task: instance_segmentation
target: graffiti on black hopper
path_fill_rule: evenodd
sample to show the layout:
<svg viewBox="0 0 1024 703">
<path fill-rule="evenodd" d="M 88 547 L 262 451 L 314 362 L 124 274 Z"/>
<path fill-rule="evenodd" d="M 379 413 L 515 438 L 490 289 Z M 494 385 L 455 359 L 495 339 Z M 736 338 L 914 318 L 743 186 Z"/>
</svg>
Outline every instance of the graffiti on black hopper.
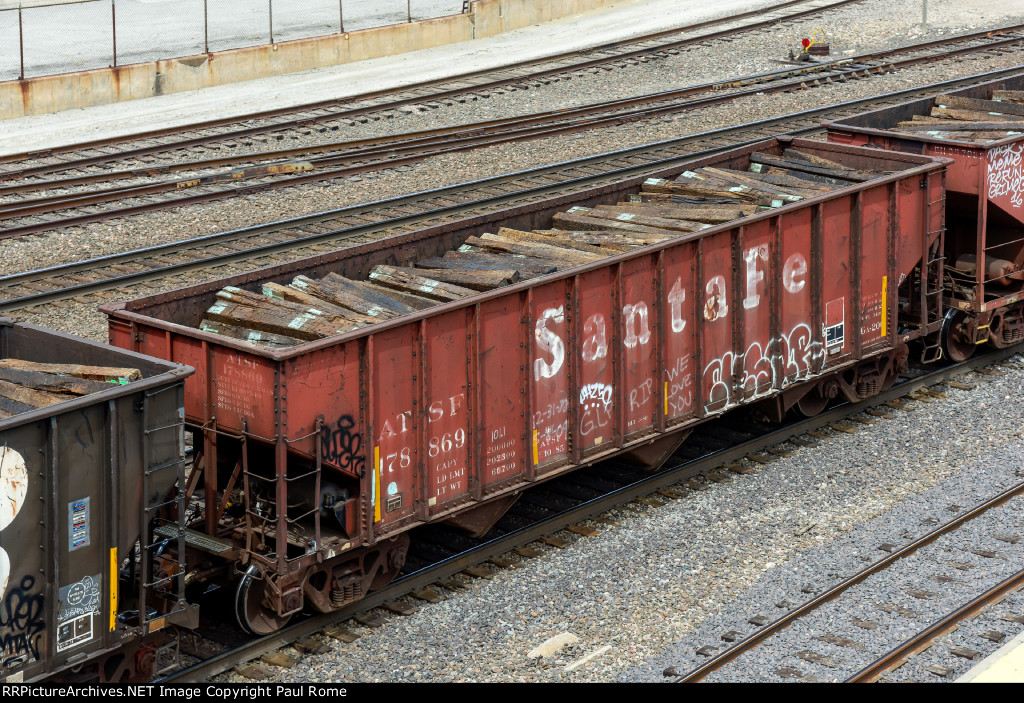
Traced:
<svg viewBox="0 0 1024 703">
<path fill-rule="evenodd" d="M 0 654 L 3 658 L 3 665 L 8 666 L 26 657 L 35 660 L 39 660 L 41 640 L 46 624 L 44 618 L 44 596 L 40 593 L 31 593 L 35 583 L 35 578 L 29 574 L 23 578 L 18 586 L 9 590 L 0 607 Z"/>
<path fill-rule="evenodd" d="M 361 452 L 361 438 L 358 432 L 352 432 L 355 425 L 354 417 L 348 415 L 340 417 L 334 425 L 325 425 L 321 432 L 321 452 L 323 460 L 337 466 L 341 469 L 362 477 L 365 472 L 365 457 Z"/>
</svg>

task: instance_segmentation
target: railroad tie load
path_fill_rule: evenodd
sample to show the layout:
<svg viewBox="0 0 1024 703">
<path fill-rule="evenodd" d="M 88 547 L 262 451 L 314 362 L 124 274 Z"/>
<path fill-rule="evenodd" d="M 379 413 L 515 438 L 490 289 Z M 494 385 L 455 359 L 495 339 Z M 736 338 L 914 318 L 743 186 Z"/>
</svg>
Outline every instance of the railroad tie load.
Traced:
<svg viewBox="0 0 1024 703">
<path fill-rule="evenodd" d="M 35 362 L 12 358 L 0 360 L 0 420 L 22 413 L 67 401 L 82 396 L 107 390 L 114 384 L 120 385 L 141 379 L 141 374 L 138 369 Z"/>
<path fill-rule="evenodd" d="M 301 275 L 288 282 L 263 283 L 259 292 L 229 286 L 219 291 L 200 323 L 200 330 L 270 348 L 283 348 L 339 334 L 507 286 L 697 232 L 765 210 L 825 194 L 881 176 L 886 172 L 861 170 L 791 148 L 778 155 L 753 152 L 747 171 L 709 166 L 685 172 L 676 179 L 647 179 L 639 192 L 618 203 L 571 207 L 553 215 L 549 228 L 527 231 L 504 227 L 467 238 L 458 248 L 404 265 L 374 265 L 363 280 L 355 280 L 333 272 L 317 279 Z"/>
<path fill-rule="evenodd" d="M 1024 91 L 994 90 L 991 99 L 972 98 L 948 95 L 937 95 L 928 115 L 912 115 L 910 119 L 897 122 L 889 131 L 953 140 L 980 142 L 994 141 L 1024 134 Z"/>
</svg>

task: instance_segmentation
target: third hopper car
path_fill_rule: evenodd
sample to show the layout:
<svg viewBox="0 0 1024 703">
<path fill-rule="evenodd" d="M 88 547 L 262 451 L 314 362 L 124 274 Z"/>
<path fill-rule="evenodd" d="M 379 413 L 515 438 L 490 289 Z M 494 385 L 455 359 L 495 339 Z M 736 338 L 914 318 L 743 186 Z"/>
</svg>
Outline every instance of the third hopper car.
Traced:
<svg viewBox="0 0 1024 703">
<path fill-rule="evenodd" d="M 618 203 L 644 186 L 642 177 L 454 222 L 181 290 L 105 307 L 112 344 L 195 367 L 186 384 L 185 417 L 195 437 L 196 457 L 185 488 L 193 519 L 185 533 L 192 564 L 222 563 L 225 575 L 237 574 L 235 607 L 241 625 L 258 634 L 272 631 L 308 604 L 321 611 L 336 609 L 387 583 L 401 569 L 413 527 L 442 520 L 482 534 L 530 485 L 620 454 L 654 469 L 670 455 L 695 425 L 743 404 L 758 403 L 777 417 L 794 407 L 812 415 L 832 397 L 864 399 L 893 383 L 913 340 L 934 348 L 943 320 L 941 287 L 944 175 L 949 160 L 806 140 L 773 139 L 646 176 L 672 180 L 688 170 L 711 166 L 747 170 L 753 153 L 780 154 L 789 147 L 854 168 L 882 171 L 878 177 L 602 259 L 341 334 L 273 350 L 196 328 L 227 285 L 245 291 L 334 272 L 357 280 L 381 263 L 399 266 L 456 249 L 470 237 L 507 227 L 525 230 L 549 226 L 553 214 L 577 206 Z"/>
<path fill-rule="evenodd" d="M 979 345 L 988 343 L 1001 349 L 1024 340 L 1024 91 L 1024 76 L 1017 76 L 897 105 L 826 123 L 829 142 L 874 147 L 953 159 L 947 171 L 946 222 L 943 257 L 943 293 L 947 310 L 942 339 L 945 355 L 954 360 L 966 360 Z"/>
</svg>

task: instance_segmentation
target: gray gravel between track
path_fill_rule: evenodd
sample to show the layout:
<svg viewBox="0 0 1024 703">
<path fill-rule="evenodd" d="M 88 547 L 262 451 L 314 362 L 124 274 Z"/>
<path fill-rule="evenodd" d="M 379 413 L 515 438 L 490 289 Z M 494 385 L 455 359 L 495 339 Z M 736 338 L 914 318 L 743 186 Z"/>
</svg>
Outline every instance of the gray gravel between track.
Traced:
<svg viewBox="0 0 1024 703">
<path fill-rule="evenodd" d="M 931 528 L 920 521 L 928 517 L 947 517 L 950 503 L 968 506 L 1014 480 L 1024 436 L 1017 402 L 1024 377 L 1023 370 L 1008 370 L 1003 377 L 969 376 L 974 391 L 946 389 L 947 397 L 865 427 L 852 435 L 834 433 L 817 447 L 805 449 L 748 474 L 652 509 L 617 509 L 608 514 L 617 525 L 594 524 L 601 534 L 587 539 L 563 533 L 573 544 L 530 561 L 514 570 L 502 570 L 490 581 L 467 581 L 468 588 L 405 619 L 392 616 L 384 627 L 373 630 L 348 622 L 363 637 L 348 645 L 329 640 L 332 653 L 305 657 L 295 669 L 273 670 L 272 681 L 575 681 L 660 680 L 663 667 L 681 664 L 679 648 L 715 642 L 724 630 L 765 609 L 758 588 L 776 588 L 793 603 L 808 582 L 820 587 L 864 567 L 881 541 L 904 541 Z M 549 659 L 529 660 L 528 651 L 563 631 L 575 634 L 580 640 Z M 922 603 L 904 595 L 901 605 L 923 611 Z M 610 648 L 588 663 L 578 664 L 587 654 Z M 1015 523 L 999 531 L 1021 531 L 1019 514 Z M 943 584 L 929 583 L 925 589 L 940 592 Z M 231 672 L 219 680 L 245 680 Z M 1009 555 L 1009 547 L 1000 542 L 996 549 Z"/>
<path fill-rule="evenodd" d="M 877 573 L 709 676 L 706 681 L 780 681 L 786 679 L 843 681 L 886 652 L 1006 578 L 1018 572 L 1024 562 L 1024 541 L 1013 544 L 998 540 L 996 535 L 1022 536 L 1024 498 L 1015 498 Z M 703 621 L 699 628 L 668 649 L 619 677 L 625 681 L 661 681 L 663 669 L 673 665 L 682 674 L 707 660 L 695 651 L 707 645 L 722 653 L 729 646 L 721 636 L 734 631 L 747 638 L 759 629 L 748 621 L 758 615 L 772 620 L 886 555 L 880 544 L 902 546 L 935 528 L 929 521 L 945 522 L 1024 479 L 1024 440 L 1019 438 L 973 460 L 962 471 L 839 538 L 768 570 L 760 581 L 736 597 L 736 604 Z M 968 647 L 985 657 L 999 646 L 979 636 L 988 629 L 997 629 L 1010 639 L 1024 628 L 1021 624 L 997 622 L 999 613 L 1014 612 L 1014 600 L 993 606 L 985 617 L 969 621 L 954 636 L 941 639 L 926 658 L 914 657 L 914 666 L 904 666 L 885 677 L 891 680 L 942 680 L 923 668 L 936 663 L 952 669 L 951 678 L 962 676 L 974 663 L 949 652 L 953 646 Z M 874 629 L 864 629 L 854 624 L 854 618 L 878 624 Z M 823 637 L 844 638 L 853 642 L 840 644 L 815 639 Z M 813 662 L 799 655 L 807 652 L 824 657 L 823 662 Z M 996 552 L 995 558 L 978 555 L 971 550 Z"/>
</svg>

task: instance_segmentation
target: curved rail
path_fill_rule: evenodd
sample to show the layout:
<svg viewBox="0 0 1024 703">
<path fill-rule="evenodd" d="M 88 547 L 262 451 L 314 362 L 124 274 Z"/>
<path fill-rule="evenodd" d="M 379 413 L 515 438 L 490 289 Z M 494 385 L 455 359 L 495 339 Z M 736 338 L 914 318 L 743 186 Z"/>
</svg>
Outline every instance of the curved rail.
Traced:
<svg viewBox="0 0 1024 703">
<path fill-rule="evenodd" d="M 816 597 L 791 610 L 776 620 L 767 624 L 749 637 L 710 659 L 704 664 L 675 679 L 677 683 L 696 682 L 722 667 L 824 604 L 835 599 L 870 576 L 879 573 L 897 561 L 913 553 L 942 536 L 957 529 L 965 523 L 1016 496 L 1024 494 L 1024 482 L 1021 482 L 943 525 L 870 565 Z M 913 648 L 911 644 L 896 649 L 865 670 L 864 678 L 873 675 L 879 675 L 904 653 Z M 1024 579 L 1024 572 L 1018 578 Z M 932 627 L 924 632 L 932 632 Z"/>
<path fill-rule="evenodd" d="M 986 607 L 1001 599 L 1010 593 L 1024 587 L 1024 571 L 1020 571 L 968 602 L 952 613 L 942 618 L 893 649 L 868 666 L 846 679 L 846 683 L 870 683 L 876 681 L 889 670 L 906 660 L 911 655 L 926 649 L 933 640 L 950 631 L 962 621 L 972 617 Z"/>
<path fill-rule="evenodd" d="M 163 199 L 97 212 L 93 211 L 40 222 L 29 222 L 0 230 L 0 237 L 15 237 L 69 226 L 262 191 L 327 180 L 414 163 L 425 158 L 501 144 L 552 137 L 719 104 L 750 95 L 807 89 L 822 84 L 885 73 L 909 66 L 980 52 L 997 51 L 1024 41 L 1024 25 L 1014 25 L 991 31 L 975 33 L 823 63 L 624 99 L 611 100 L 578 107 L 397 135 L 193 162 L 0 187 L 0 195 L 66 187 L 177 170 L 196 170 L 226 163 L 249 164 L 250 168 L 205 175 L 195 174 L 175 179 L 0 203 L 0 220 L 17 220 L 61 210 L 74 210 L 94 205 L 163 194 Z M 888 62 L 893 55 L 966 42 L 982 43 Z M 305 157 L 320 153 L 306 160 L 257 165 L 264 159 Z M 712 96 L 678 102 L 678 98 L 713 91 Z M 754 86 L 723 94 L 722 89 L 746 85 Z M 249 186 L 229 185 L 250 180 Z M 76 168 L 73 161 L 65 167 Z"/>
<path fill-rule="evenodd" d="M 345 113 L 352 116 L 424 102 L 456 98 L 467 93 L 498 88 L 519 82 L 542 79 L 599 67 L 611 62 L 642 58 L 656 51 L 671 51 L 694 43 L 728 37 L 858 3 L 863 0 L 837 0 L 815 5 L 820 0 L 788 0 L 769 9 L 763 8 L 614 42 L 586 49 L 552 54 L 542 58 L 510 63 L 495 69 L 485 69 L 403 86 L 399 91 L 388 89 L 366 93 L 339 100 L 328 100 L 195 123 L 183 128 L 158 129 L 132 135 L 130 140 L 141 141 L 190 132 L 200 132 L 198 136 L 172 143 L 163 143 L 113 155 L 117 158 L 140 156 L 228 139 L 234 139 L 283 128 L 307 126 L 325 119 L 336 119 L 338 106 L 391 96 L 398 92 L 416 94 L 380 105 L 361 107 Z M 758 21 L 717 32 L 624 51 L 539 71 L 473 83 L 474 79 L 515 72 L 535 66 L 558 62 L 643 44 L 684 33 L 745 19 L 758 16 Z M 4 163 L 114 145 L 126 141 L 119 137 L 91 141 L 55 148 L 0 157 L 0 163 Z M 215 134 L 203 133 L 220 127 L 290 115 L 291 119 L 279 123 L 241 128 Z M 804 4 L 815 6 L 780 16 L 774 13 Z M 466 82 L 470 84 L 436 92 L 429 92 L 431 88 Z M 104 155 L 89 163 L 103 163 Z M 0 181 L 7 175 L 0 172 Z"/>
</svg>

